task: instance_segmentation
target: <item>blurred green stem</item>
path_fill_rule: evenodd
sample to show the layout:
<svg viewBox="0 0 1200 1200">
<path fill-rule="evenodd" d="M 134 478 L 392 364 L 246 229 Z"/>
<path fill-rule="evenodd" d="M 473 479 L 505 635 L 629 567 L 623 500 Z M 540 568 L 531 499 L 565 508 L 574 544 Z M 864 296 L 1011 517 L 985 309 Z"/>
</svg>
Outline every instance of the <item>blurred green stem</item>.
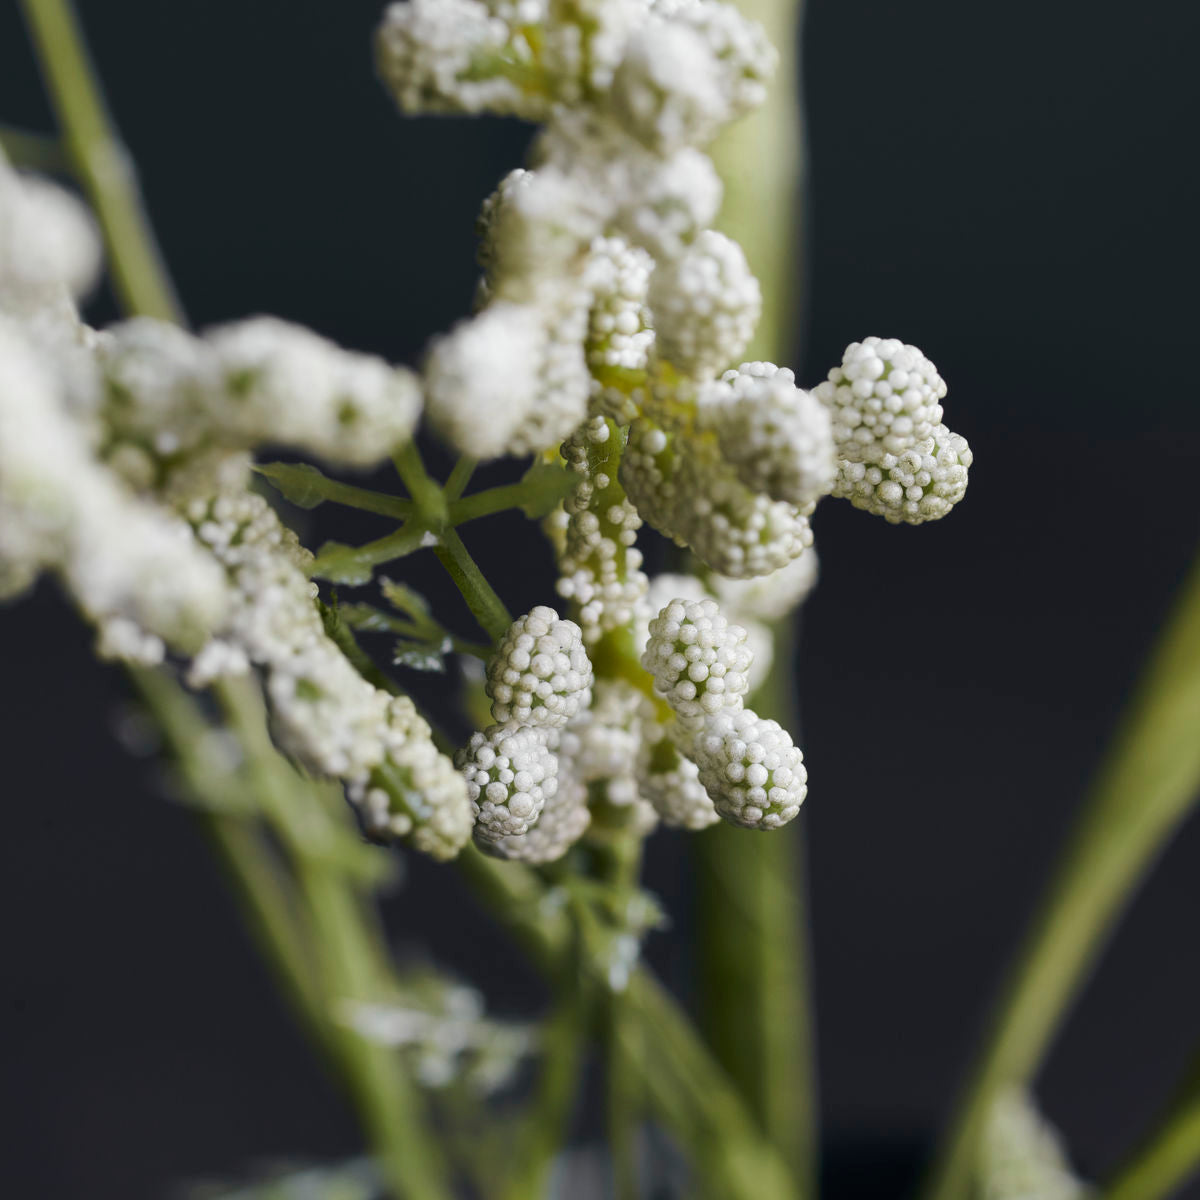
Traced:
<svg viewBox="0 0 1200 1200">
<path fill-rule="evenodd" d="M 0 124 L 0 150 L 15 167 L 43 171 L 60 171 L 70 165 L 66 154 L 58 139 Z"/>
<path fill-rule="evenodd" d="M 796 1174 L 802 1198 L 815 1196 L 817 1164 L 815 1074 L 809 995 L 805 892 L 801 835 L 798 827 L 758 835 L 720 825 L 696 838 L 701 1026 L 718 1060 L 736 1082 L 769 1139 Z M 800 11 L 799 0 L 739 0 L 740 10 L 763 25 L 779 53 L 779 67 L 764 107 L 726 132 L 713 150 L 726 189 L 719 226 L 740 242 L 763 290 L 763 315 L 754 341 L 744 357 L 787 361 L 796 340 L 802 141 L 796 49 Z M 757 710 L 795 732 L 798 727 L 792 675 L 794 668 L 794 630 L 789 622 L 779 623 L 772 673 L 753 703 Z"/>
<path fill-rule="evenodd" d="M 1183 588 L 1098 774 L 1058 868 L 1000 998 L 986 1042 L 925 1192 L 929 1200 L 961 1200 L 969 1194 L 978 1143 L 994 1098 L 1001 1088 L 1028 1081 L 1035 1073 L 1060 1022 L 1097 960 L 1110 930 L 1149 868 L 1193 807 L 1200 787 L 1200 564 L 1196 565 Z"/>
<path fill-rule="evenodd" d="M 182 311 L 161 260 L 153 232 L 145 215 L 131 158 L 112 128 L 85 48 L 79 25 L 69 0 L 19 0 L 37 51 L 39 64 L 60 123 L 62 135 L 69 158 L 101 222 L 108 247 L 115 284 L 121 305 L 127 312 L 183 323 Z"/>
</svg>

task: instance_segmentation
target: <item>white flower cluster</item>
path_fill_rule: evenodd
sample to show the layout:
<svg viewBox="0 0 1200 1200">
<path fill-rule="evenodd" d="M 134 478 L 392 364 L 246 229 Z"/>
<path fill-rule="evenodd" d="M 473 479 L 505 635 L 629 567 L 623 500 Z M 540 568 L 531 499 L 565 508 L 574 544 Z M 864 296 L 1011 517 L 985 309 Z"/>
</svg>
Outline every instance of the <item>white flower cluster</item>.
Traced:
<svg viewBox="0 0 1200 1200">
<path fill-rule="evenodd" d="M 706 598 L 698 601 L 672 600 L 649 623 L 649 639 L 641 662 L 653 677 L 655 691 L 665 699 L 685 726 L 694 727 L 708 716 L 743 698 L 748 692 L 748 672 L 751 656 L 746 644 L 746 631 L 739 626 L 729 624 L 714 600 Z"/>
<path fill-rule="evenodd" d="M 578 485 L 564 503 L 565 527 L 558 552 L 559 568 L 558 592 L 573 603 L 586 643 L 592 644 L 606 632 L 629 625 L 646 593 L 647 581 L 641 569 L 642 557 L 634 542 L 642 520 L 622 489 L 616 476 L 622 448 L 621 429 L 609 418 L 597 415 L 583 424 L 560 448 L 568 467 L 580 477 Z"/>
<path fill-rule="evenodd" d="M 712 600 L 689 601 L 679 599 L 669 602 L 649 624 L 650 635 L 641 661 L 654 676 L 655 688 L 677 714 L 669 733 L 677 748 L 697 768 L 695 776 L 720 817 L 746 828 L 773 829 L 794 819 L 808 789 L 802 753 L 776 721 L 763 719 L 744 705 L 750 656 L 745 647 L 745 630 L 729 625 Z M 693 827 L 701 827 L 707 812 L 696 801 L 690 774 L 671 758 L 667 748 L 655 746 L 648 757 L 657 768 L 649 797 L 663 817 Z"/>
<path fill-rule="evenodd" d="M 464 774 L 475 817 L 475 837 L 491 841 L 525 834 L 541 814 L 548 798 L 552 798 L 557 790 L 557 760 L 548 747 L 542 730 L 513 724 L 492 726 L 473 735 L 467 747 L 456 756 L 455 764 Z"/>
<path fill-rule="evenodd" d="M 308 557 L 263 499 L 246 490 L 249 448 L 261 442 L 289 443 L 351 466 L 375 462 L 411 435 L 420 408 L 416 378 L 368 356 L 349 354 L 306 330 L 262 317 L 196 337 L 161 322 L 138 319 L 98 335 L 81 324 L 71 298 L 88 284 L 99 259 L 91 224 L 76 202 L 49 185 L 17 177 L 0 160 L 0 594 L 12 596 L 47 568 L 58 574 L 82 612 L 97 625 L 100 654 L 143 663 L 160 663 L 168 649 L 193 657 L 187 674 L 196 687 L 258 666 L 264 677 L 277 739 L 309 770 L 342 780 L 373 835 L 404 837 L 439 859 L 454 855 L 470 836 L 473 816 L 464 779 L 433 744 L 431 731 L 407 697 L 389 695 L 366 682 L 326 633 L 305 568 Z"/>
<path fill-rule="evenodd" d="M 1073 1172 L 1061 1135 L 1039 1111 L 1034 1097 L 1022 1088 L 1010 1088 L 1000 1092 L 992 1103 L 983 1135 L 976 1172 L 976 1194 L 983 1200 L 1083 1200 L 1094 1192 Z"/>
<path fill-rule="evenodd" d="M 848 345 L 841 362 L 813 392 L 831 414 L 839 464 L 832 495 L 848 498 L 854 506 L 882 516 L 891 523 L 918 524 L 945 516 L 965 494 L 972 454 L 966 440 L 943 426 L 941 402 L 948 389 L 933 363 L 917 348 L 894 339 L 869 338 Z"/>
<path fill-rule="evenodd" d="M 100 336 L 97 350 L 105 391 L 103 414 L 117 444 L 148 446 L 156 458 L 170 458 L 209 447 L 237 450 L 271 442 L 309 451 L 332 462 L 353 466 L 370 466 L 410 439 L 420 412 L 420 395 L 415 376 L 371 356 L 348 352 L 308 330 L 274 318 L 259 317 L 209 330 L 201 339 L 166 323 L 142 318 L 114 326 Z"/>
<path fill-rule="evenodd" d="M 591 703 L 592 669 L 584 648 L 580 629 L 574 622 L 561 619 L 555 611 L 545 606 L 538 606 L 514 622 L 500 642 L 487 668 L 486 691 L 492 702 L 492 716 L 497 723 L 527 726 L 562 727 Z"/>
<path fill-rule="evenodd" d="M 218 632 L 217 653 L 198 655 L 191 680 L 198 685 L 209 682 L 208 671 L 239 669 L 232 647 L 263 669 L 277 736 L 284 747 L 312 771 L 344 781 L 350 797 L 361 809 L 368 831 L 379 837 L 407 837 L 417 848 L 437 858 L 453 857 L 471 834 L 472 812 L 465 782 L 449 760 L 434 747 L 430 729 L 407 697 L 390 695 L 365 681 L 327 634 L 314 603 L 316 589 L 304 572 L 307 555 L 262 497 L 246 492 L 190 500 L 185 510 L 201 541 L 226 570 L 233 596 L 225 625 Z"/>
</svg>

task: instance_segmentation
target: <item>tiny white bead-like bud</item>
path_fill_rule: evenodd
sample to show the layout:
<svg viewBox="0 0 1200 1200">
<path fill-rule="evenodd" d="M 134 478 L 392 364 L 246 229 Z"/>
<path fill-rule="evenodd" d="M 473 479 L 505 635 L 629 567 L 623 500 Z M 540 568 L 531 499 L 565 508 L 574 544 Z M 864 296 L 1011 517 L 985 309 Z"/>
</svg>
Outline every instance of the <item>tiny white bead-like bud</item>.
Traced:
<svg viewBox="0 0 1200 1200">
<path fill-rule="evenodd" d="M 657 341 L 657 355 L 682 373 L 699 379 L 727 366 L 741 355 L 753 334 L 761 311 L 761 290 L 738 243 L 713 230 L 705 230 L 676 261 L 658 264 L 650 280 L 649 299 Z"/>
<path fill-rule="evenodd" d="M 740 707 L 747 690 L 751 656 L 745 644 L 747 634 L 740 626 L 730 625 L 712 598 L 694 601 L 676 599 L 667 604 L 649 624 L 649 638 L 641 663 L 654 677 L 655 690 L 666 699 L 682 721 L 693 722 L 724 709 Z"/>
<path fill-rule="evenodd" d="M 879 462 L 886 455 L 898 455 L 927 440 L 942 420 L 941 400 L 948 390 L 934 365 L 917 348 L 894 339 L 869 338 L 848 345 L 841 365 L 830 370 L 828 378 L 812 391 L 830 412 L 838 458 L 852 462 Z"/>
<path fill-rule="evenodd" d="M 641 794 L 653 807 L 665 825 L 692 830 L 700 830 L 717 822 L 720 816 L 699 777 L 699 770 L 694 762 L 680 753 L 672 739 L 665 737 L 652 746 L 647 746 L 639 762 L 638 783 Z"/>
<path fill-rule="evenodd" d="M 775 829 L 794 819 L 807 793 L 807 774 L 800 749 L 794 745 L 789 734 L 774 721 L 761 718 L 750 709 L 721 711 L 707 718 L 691 744 L 690 755 L 699 767 L 699 777 L 721 817 L 745 828 Z"/>
<path fill-rule="evenodd" d="M 767 363 L 744 363 L 736 370 L 727 371 L 721 380 L 700 389 L 700 419 L 716 432 L 723 457 L 732 464 L 740 480 L 753 491 L 799 506 L 814 502 L 832 489 L 837 463 L 830 419 L 825 407 L 809 393 L 795 386 L 793 372 Z"/>
<path fill-rule="evenodd" d="M 944 517 L 965 495 L 973 452 L 964 438 L 939 425 L 928 439 L 898 455 L 884 455 L 876 462 L 841 462 L 832 495 L 848 499 L 857 508 L 882 516 L 890 523 L 919 524 Z"/>
<path fill-rule="evenodd" d="M 478 840 L 495 841 L 503 837 L 524 835 L 538 819 L 547 800 L 557 789 L 557 761 L 547 745 L 544 731 L 525 726 L 495 725 L 472 736 L 467 746 L 456 756 L 455 764 L 463 774 L 475 816 L 475 835 Z"/>
<path fill-rule="evenodd" d="M 492 702 L 492 715 L 496 722 L 538 726 L 564 726 L 590 705 L 593 676 L 591 664 L 584 648 L 581 630 L 574 622 L 560 618 L 554 610 L 544 606 L 537 606 L 527 614 L 517 619 L 502 638 L 487 668 L 486 691 Z"/>
</svg>

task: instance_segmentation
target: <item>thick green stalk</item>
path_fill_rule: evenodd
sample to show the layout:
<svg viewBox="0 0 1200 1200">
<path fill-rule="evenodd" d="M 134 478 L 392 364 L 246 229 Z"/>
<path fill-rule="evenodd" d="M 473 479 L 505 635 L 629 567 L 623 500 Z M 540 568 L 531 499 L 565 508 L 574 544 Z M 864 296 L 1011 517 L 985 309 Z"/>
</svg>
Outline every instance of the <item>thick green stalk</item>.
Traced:
<svg viewBox="0 0 1200 1200">
<path fill-rule="evenodd" d="M 696 838 L 701 1026 L 716 1056 L 740 1088 L 772 1144 L 778 1148 L 800 1180 L 800 1196 L 815 1195 L 817 1163 L 815 1073 L 808 982 L 808 960 L 801 836 L 797 827 L 759 835 L 722 826 Z M 713 151 L 726 189 L 720 227 L 742 245 L 763 290 L 763 316 L 747 357 L 787 361 L 795 341 L 802 156 L 796 49 L 800 6 L 797 0 L 739 0 L 740 10 L 763 25 L 779 53 L 779 67 L 765 107 L 727 131 Z M 798 725 L 792 680 L 794 649 L 791 626 L 781 622 L 771 676 L 753 705 L 793 731 Z"/>
<path fill-rule="evenodd" d="M 1000 998 L 988 1037 L 927 1188 L 927 1200 L 960 1200 L 968 1195 L 978 1142 L 994 1098 L 1001 1088 L 1029 1080 L 1035 1073 L 1054 1034 L 1099 955 L 1110 930 L 1155 859 L 1193 807 L 1200 789 L 1200 565 L 1196 566 L 1182 590 L 1084 806 L 1063 857 Z"/>
<path fill-rule="evenodd" d="M 182 323 L 181 309 L 162 262 L 153 233 L 145 214 L 131 160 L 112 128 L 69 0 L 19 0 L 38 53 L 38 60 L 61 125 L 63 139 L 72 163 L 100 219 L 108 247 L 118 298 L 126 311 Z"/>
</svg>

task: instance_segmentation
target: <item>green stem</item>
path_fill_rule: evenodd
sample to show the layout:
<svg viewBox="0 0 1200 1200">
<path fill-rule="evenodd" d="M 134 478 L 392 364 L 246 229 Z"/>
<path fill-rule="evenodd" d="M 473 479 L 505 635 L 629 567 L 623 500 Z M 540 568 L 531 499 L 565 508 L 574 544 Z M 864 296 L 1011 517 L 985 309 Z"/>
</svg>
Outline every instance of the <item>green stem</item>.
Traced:
<svg viewBox="0 0 1200 1200">
<path fill-rule="evenodd" d="M 253 469 L 268 480 L 286 499 L 302 508 L 311 508 L 324 501 L 401 520 L 410 517 L 415 507 L 411 501 L 345 483 L 328 477 L 308 463 L 297 464 L 273 462 L 256 464 Z"/>
<path fill-rule="evenodd" d="M 309 566 L 309 576 L 354 586 L 368 583 L 374 568 L 407 556 L 432 544 L 430 530 L 418 520 L 410 520 L 397 531 L 358 547 L 327 543 Z"/>
<path fill-rule="evenodd" d="M 141 200 L 135 173 L 128 153 L 120 143 L 107 116 L 76 17 L 68 0 L 19 0 L 37 50 L 43 75 L 61 125 L 66 149 L 102 225 L 108 245 L 116 289 L 122 306 L 127 311 L 184 324 L 183 314 L 163 264 Z"/>
<path fill-rule="evenodd" d="M 995 1096 L 1002 1087 L 1025 1082 L 1035 1073 L 1054 1033 L 1101 952 L 1108 933 L 1146 872 L 1194 805 L 1200 783 L 1200 563 L 1184 587 L 1091 790 L 1059 866 L 1001 996 L 987 1040 L 926 1191 L 929 1200 L 958 1200 L 967 1194 L 979 1139 Z"/>
<path fill-rule="evenodd" d="M 62 145 L 56 138 L 31 132 L 0 124 L 0 150 L 14 166 L 46 172 L 62 171 L 69 168 L 70 163 Z"/>
<path fill-rule="evenodd" d="M 815 1195 L 818 1152 L 814 1055 L 809 998 L 802 839 L 797 826 L 759 836 L 721 826 L 695 839 L 700 934 L 701 1024 L 717 1058 L 734 1079 L 768 1137 L 796 1173 L 803 1198 Z M 712 153 L 726 189 L 719 225 L 741 245 L 763 291 L 763 316 L 746 357 L 786 360 L 796 339 L 797 259 L 803 140 L 799 107 L 797 47 L 800 0 L 738 0 L 741 11 L 762 24 L 779 54 L 779 66 L 765 105 L 718 140 Z M 798 724 L 791 677 L 794 652 L 791 626 L 780 624 L 772 673 L 753 706 L 794 731 Z"/>
<path fill-rule="evenodd" d="M 451 503 L 461 497 L 473 474 L 477 465 L 475 460 L 464 455 L 457 460 L 444 486 L 443 493 L 447 503 Z"/>
<path fill-rule="evenodd" d="M 520 507 L 527 500 L 528 490 L 522 481 L 494 487 L 454 501 L 449 507 L 449 518 L 451 523 L 457 526 L 476 519 Z"/>
<path fill-rule="evenodd" d="M 673 998 L 641 967 L 635 970 L 624 995 L 630 1020 L 621 1025 L 624 1052 L 645 1093 L 648 1107 L 693 1157 L 697 1177 L 721 1200 L 788 1200 L 797 1195 L 796 1183 L 776 1150 L 766 1141 L 722 1067 L 712 1057 Z M 546 907 L 546 887 L 535 873 L 514 863 L 498 863 L 469 846 L 456 862 L 491 914 L 503 923 L 541 971 L 553 979 L 571 950 L 572 926 L 567 914 Z"/>
<path fill-rule="evenodd" d="M 427 472 L 415 442 L 411 441 L 394 454 L 393 461 L 398 474 L 428 525 L 437 531 L 445 522 L 447 517 L 446 499 L 442 490 Z"/>
<path fill-rule="evenodd" d="M 461 538 L 454 529 L 447 527 L 441 532 L 435 552 L 463 596 L 470 610 L 482 628 L 494 643 L 499 641 L 512 623 L 512 618 L 504 604 L 472 558 Z"/>
<path fill-rule="evenodd" d="M 319 967 L 321 1001 L 320 1022 L 393 1196 L 418 1200 L 450 1200 L 451 1194 L 438 1144 L 424 1118 L 420 1097 L 397 1057 L 374 1046 L 342 1022 L 339 1011 L 347 1002 L 377 999 L 385 984 L 385 950 L 372 942 L 378 935 L 361 901 L 345 880 L 306 851 L 315 827 L 331 819 L 313 790 L 276 752 L 267 731 L 265 710 L 257 684 L 251 680 L 232 680 L 216 687 L 228 722 L 247 756 L 248 768 L 265 815 L 284 845 L 292 849 L 292 864 L 308 917 L 308 933 Z"/>
<path fill-rule="evenodd" d="M 1200 1063 L 1198 1063 L 1176 1098 L 1169 1106 L 1156 1127 L 1142 1142 L 1099 1193 L 1099 1200 L 1159 1200 L 1172 1194 L 1200 1170 Z"/>
</svg>

